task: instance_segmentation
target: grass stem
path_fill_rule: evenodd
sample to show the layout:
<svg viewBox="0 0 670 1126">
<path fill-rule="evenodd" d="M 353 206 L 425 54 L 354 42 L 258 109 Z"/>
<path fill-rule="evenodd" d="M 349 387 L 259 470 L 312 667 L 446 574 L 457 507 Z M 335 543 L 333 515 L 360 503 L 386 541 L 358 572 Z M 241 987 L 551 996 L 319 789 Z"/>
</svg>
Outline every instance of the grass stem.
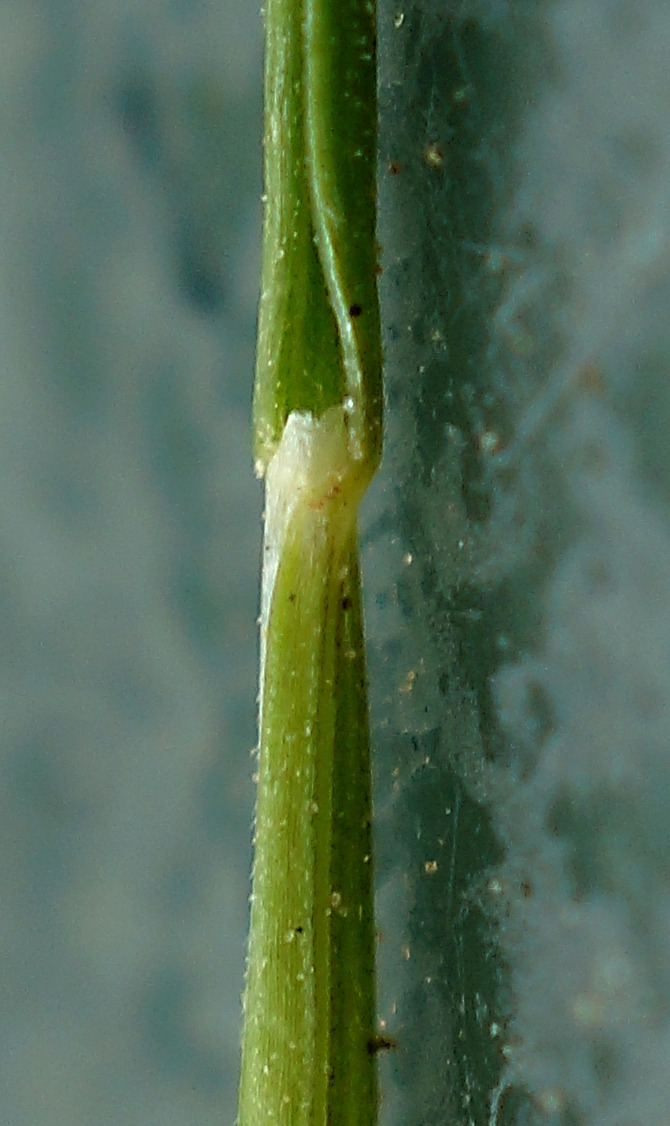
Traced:
<svg viewBox="0 0 670 1126">
<path fill-rule="evenodd" d="M 375 10 L 368 0 L 270 0 L 266 9 L 265 160 L 266 208 L 254 415 L 257 468 L 267 481 L 262 582 L 259 769 L 252 899 L 238 1126 L 374 1126 L 377 1116 L 374 931 L 372 874 L 370 756 L 362 605 L 357 545 L 357 508 L 381 456 L 382 410 L 380 329 L 376 284 L 375 203 L 376 120 Z"/>
</svg>

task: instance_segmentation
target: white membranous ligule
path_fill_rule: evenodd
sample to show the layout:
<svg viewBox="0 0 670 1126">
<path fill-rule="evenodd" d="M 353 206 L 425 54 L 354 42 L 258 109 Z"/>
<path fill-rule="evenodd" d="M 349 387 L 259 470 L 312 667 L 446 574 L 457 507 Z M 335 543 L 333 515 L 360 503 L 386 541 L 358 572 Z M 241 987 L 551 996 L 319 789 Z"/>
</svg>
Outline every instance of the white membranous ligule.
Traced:
<svg viewBox="0 0 670 1126">
<path fill-rule="evenodd" d="M 287 537 L 296 520 L 307 516 L 305 538 L 309 538 L 309 514 L 330 523 L 333 541 L 345 541 L 350 534 L 357 515 L 358 504 L 367 483 L 367 477 L 361 473 L 361 463 L 351 457 L 346 405 L 336 405 L 317 418 L 309 412 L 294 411 L 289 416 L 279 445 L 270 460 L 266 472 L 265 526 L 262 570 L 260 634 L 261 638 L 260 699 L 261 725 L 267 634 L 278 570 Z"/>
</svg>

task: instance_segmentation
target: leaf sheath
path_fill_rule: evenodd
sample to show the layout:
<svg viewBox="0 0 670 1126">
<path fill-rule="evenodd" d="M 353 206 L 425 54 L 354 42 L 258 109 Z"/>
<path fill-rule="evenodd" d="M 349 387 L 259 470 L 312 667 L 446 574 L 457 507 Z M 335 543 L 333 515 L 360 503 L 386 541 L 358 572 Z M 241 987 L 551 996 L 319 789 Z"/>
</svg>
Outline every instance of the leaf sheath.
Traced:
<svg viewBox="0 0 670 1126">
<path fill-rule="evenodd" d="M 356 526 L 361 479 L 349 464 L 348 437 L 341 408 L 333 408 L 321 419 L 292 414 L 267 479 L 265 598 L 262 624 L 263 666 L 258 800 L 239 1126 L 372 1126 L 376 1119 L 376 1081 L 373 1045 L 375 1003 L 368 722 Z"/>
</svg>

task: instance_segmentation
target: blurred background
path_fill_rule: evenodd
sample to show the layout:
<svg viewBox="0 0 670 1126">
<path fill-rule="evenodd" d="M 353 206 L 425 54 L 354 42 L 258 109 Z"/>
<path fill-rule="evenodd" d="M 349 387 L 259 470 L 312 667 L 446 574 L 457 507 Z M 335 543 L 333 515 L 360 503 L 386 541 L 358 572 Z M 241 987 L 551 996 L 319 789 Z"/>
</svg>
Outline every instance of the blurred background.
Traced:
<svg viewBox="0 0 670 1126">
<path fill-rule="evenodd" d="M 387 390 L 386 461 L 366 503 L 362 526 L 374 733 L 380 985 L 379 1017 L 398 1045 L 382 1059 L 383 1126 L 666 1124 L 670 1027 L 670 646 L 670 459 L 668 455 L 670 327 L 670 17 L 663 0 L 382 0 L 380 7 L 380 251 Z M 188 0 L 5 2 L 0 7 L 0 611 L 2 616 L 0 766 L 0 1124 L 6 1126 L 211 1126 L 234 1122 L 251 835 L 261 491 L 251 472 L 249 421 L 260 250 L 262 21 L 256 5 Z"/>
<path fill-rule="evenodd" d="M 255 742 L 256 619 L 261 493 L 253 477 L 248 438 L 260 239 L 261 21 L 257 6 L 220 3 L 21 3 L 0 7 L 1 268 L 0 291 L 2 714 L 0 800 L 2 804 L 0 1121 L 9 1125 L 232 1123 L 234 1115 L 253 794 L 249 753 Z"/>
</svg>

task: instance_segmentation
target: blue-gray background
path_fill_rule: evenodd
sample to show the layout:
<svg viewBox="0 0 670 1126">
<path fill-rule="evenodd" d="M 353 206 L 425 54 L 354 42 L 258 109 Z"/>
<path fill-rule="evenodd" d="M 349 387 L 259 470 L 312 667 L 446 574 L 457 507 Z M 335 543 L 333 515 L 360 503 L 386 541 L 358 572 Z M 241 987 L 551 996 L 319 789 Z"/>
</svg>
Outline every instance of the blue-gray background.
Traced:
<svg viewBox="0 0 670 1126">
<path fill-rule="evenodd" d="M 259 252 L 261 22 L 256 5 L 161 3 L 18 3 L 0 7 L 0 207 L 1 585 L 2 629 L 0 1122 L 11 1125 L 231 1123 L 234 1113 L 251 817 L 260 492 L 251 469 L 248 434 Z"/>
<path fill-rule="evenodd" d="M 375 736 L 380 944 L 380 1018 L 399 1042 L 383 1063 L 385 1124 L 399 1126 L 502 1122 L 665 1126 L 670 1095 L 670 832 L 670 489 L 668 364 L 670 360 L 670 16 L 664 0 L 401 0 L 381 5 L 380 231 L 388 394 L 387 462 L 365 510 L 363 533 Z M 248 428 L 260 240 L 261 20 L 255 4 L 145 0 L 49 4 L 9 0 L 0 5 L 0 567 L 1 649 L 0 1110 L 1 1126 L 211 1126 L 234 1121 L 251 822 L 260 490 L 251 473 Z"/>
</svg>

